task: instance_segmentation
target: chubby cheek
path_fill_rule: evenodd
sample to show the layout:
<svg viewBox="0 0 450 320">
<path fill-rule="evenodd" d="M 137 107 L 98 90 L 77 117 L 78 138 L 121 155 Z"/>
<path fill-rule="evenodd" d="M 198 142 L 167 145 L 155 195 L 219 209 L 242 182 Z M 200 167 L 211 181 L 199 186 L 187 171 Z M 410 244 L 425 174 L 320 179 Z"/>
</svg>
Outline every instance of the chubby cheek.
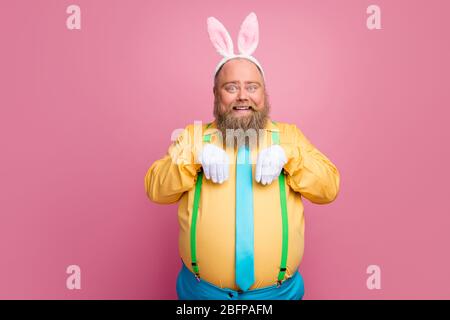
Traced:
<svg viewBox="0 0 450 320">
<path fill-rule="evenodd" d="M 222 94 L 220 98 L 221 103 L 222 107 L 222 111 L 227 111 L 231 109 L 233 104 L 235 103 L 237 99 L 237 95 L 227 94 Z"/>
<path fill-rule="evenodd" d="M 264 95 L 262 94 L 254 94 L 256 95 L 251 95 L 250 98 L 255 105 L 258 109 L 262 109 L 264 106 Z"/>
</svg>

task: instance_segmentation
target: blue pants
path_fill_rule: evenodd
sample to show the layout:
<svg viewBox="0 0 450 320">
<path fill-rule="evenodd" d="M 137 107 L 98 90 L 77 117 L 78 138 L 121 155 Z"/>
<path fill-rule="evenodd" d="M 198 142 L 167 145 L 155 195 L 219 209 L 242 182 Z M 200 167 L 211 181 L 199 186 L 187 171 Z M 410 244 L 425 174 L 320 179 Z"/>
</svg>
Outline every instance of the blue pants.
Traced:
<svg viewBox="0 0 450 320">
<path fill-rule="evenodd" d="M 280 287 L 276 285 L 250 290 L 240 293 L 237 291 L 225 288 L 218 287 L 202 279 L 198 281 L 195 276 L 183 263 L 181 270 L 178 275 L 176 287 L 179 300 L 302 300 L 304 293 L 304 285 L 302 277 L 298 271 L 290 278 L 282 283 Z"/>
</svg>

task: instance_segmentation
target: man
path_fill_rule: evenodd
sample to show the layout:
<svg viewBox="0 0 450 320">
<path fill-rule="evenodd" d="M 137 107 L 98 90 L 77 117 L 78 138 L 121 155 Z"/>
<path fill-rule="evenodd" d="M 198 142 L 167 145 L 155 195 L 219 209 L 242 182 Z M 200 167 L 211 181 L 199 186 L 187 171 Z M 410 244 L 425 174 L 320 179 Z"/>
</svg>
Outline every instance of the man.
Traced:
<svg viewBox="0 0 450 320">
<path fill-rule="evenodd" d="M 177 279 L 177 295 L 181 299 L 302 299 L 304 292 L 303 280 L 298 270 L 303 255 L 304 243 L 304 221 L 302 196 L 314 203 L 325 204 L 334 200 L 338 195 L 340 179 L 339 172 L 329 159 L 313 146 L 295 125 L 272 121 L 269 117 L 270 105 L 267 95 L 262 67 L 256 59 L 251 55 L 256 48 L 258 39 L 258 27 L 255 13 L 251 13 L 242 24 L 239 36 L 239 55 L 234 55 L 231 39 L 222 24 L 213 18 L 208 18 L 208 29 L 211 40 L 224 58 L 216 68 L 214 80 L 214 122 L 203 126 L 188 125 L 172 144 L 166 156 L 152 164 L 145 177 L 146 193 L 152 201 L 165 204 L 179 201 L 178 215 L 180 228 L 179 249 L 182 260 L 182 267 Z"/>
</svg>

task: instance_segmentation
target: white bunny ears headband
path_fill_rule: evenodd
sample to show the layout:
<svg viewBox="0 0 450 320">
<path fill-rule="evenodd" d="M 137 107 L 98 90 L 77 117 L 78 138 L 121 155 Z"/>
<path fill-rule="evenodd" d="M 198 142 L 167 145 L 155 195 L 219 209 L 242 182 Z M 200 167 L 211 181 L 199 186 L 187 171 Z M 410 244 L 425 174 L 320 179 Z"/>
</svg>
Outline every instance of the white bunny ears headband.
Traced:
<svg viewBox="0 0 450 320">
<path fill-rule="evenodd" d="M 264 79 L 264 73 L 262 67 L 255 57 L 251 56 L 258 46 L 259 36 L 259 30 L 258 21 L 255 13 L 251 12 L 244 20 L 241 26 L 238 36 L 238 43 L 239 54 L 234 54 L 233 42 L 229 33 L 220 21 L 213 17 L 209 17 L 207 20 L 208 31 L 210 39 L 217 52 L 223 56 L 223 59 L 216 65 L 214 76 L 223 64 L 224 64 L 231 59 L 236 58 L 244 58 L 249 60 L 257 65 L 261 72 Z"/>
</svg>

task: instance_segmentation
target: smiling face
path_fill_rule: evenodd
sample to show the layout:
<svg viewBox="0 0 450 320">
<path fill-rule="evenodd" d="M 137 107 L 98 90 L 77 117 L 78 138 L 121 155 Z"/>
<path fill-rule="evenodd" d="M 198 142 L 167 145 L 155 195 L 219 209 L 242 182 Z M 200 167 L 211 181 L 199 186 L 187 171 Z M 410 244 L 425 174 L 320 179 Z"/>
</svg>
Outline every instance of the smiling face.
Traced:
<svg viewBox="0 0 450 320">
<path fill-rule="evenodd" d="M 214 115 L 216 118 L 218 127 L 222 132 L 224 137 L 226 133 L 226 129 L 241 129 L 246 130 L 251 128 L 257 130 L 264 128 L 267 120 L 270 108 L 263 78 L 257 66 L 249 60 L 241 58 L 235 58 L 226 62 L 218 72 L 213 92 L 215 96 L 214 107 Z"/>
</svg>

